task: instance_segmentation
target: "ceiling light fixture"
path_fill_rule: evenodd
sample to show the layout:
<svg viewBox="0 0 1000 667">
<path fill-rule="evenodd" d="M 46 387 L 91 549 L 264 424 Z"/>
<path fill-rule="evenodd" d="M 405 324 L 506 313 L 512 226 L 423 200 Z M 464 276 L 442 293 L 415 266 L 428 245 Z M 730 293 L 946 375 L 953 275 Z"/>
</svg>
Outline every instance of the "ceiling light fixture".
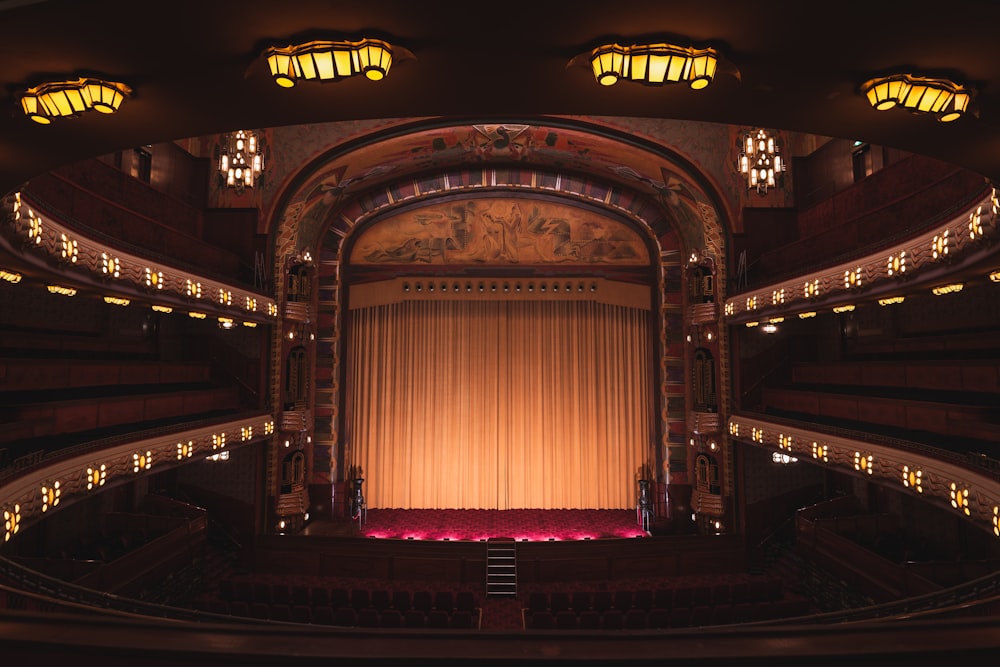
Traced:
<svg viewBox="0 0 1000 667">
<path fill-rule="evenodd" d="M 686 82 L 692 89 L 703 89 L 713 81 L 719 65 L 719 57 L 716 49 L 687 47 L 662 42 L 649 44 L 636 44 L 625 46 L 616 43 L 599 46 L 588 53 L 571 59 L 569 66 L 583 64 L 584 59 L 591 69 L 598 83 L 605 86 L 614 85 L 620 78 L 650 85 L 662 85 L 668 83 Z"/>
<path fill-rule="evenodd" d="M 25 115 L 41 124 L 49 124 L 53 118 L 66 117 L 75 117 L 84 112 L 92 110 L 107 114 L 117 112 L 125 98 L 132 96 L 132 89 L 125 84 L 92 78 L 81 78 L 73 81 L 57 81 L 44 83 L 28 89 L 21 95 L 20 102 Z"/>
<path fill-rule="evenodd" d="M 222 181 L 225 186 L 235 189 L 237 193 L 241 193 L 245 188 L 253 188 L 264 168 L 264 145 L 260 135 L 250 130 L 240 130 L 223 135 L 219 150 L 219 170 Z"/>
<path fill-rule="evenodd" d="M 762 196 L 766 194 L 769 187 L 774 188 L 780 176 L 786 169 L 785 164 L 780 154 L 780 148 L 773 135 L 764 129 L 756 129 L 748 132 L 743 135 L 737 167 L 740 174 L 746 178 L 746 184 L 748 191 L 754 189 Z"/>
<path fill-rule="evenodd" d="M 876 78 L 868 81 L 861 86 L 861 91 L 875 110 L 888 110 L 898 105 L 914 113 L 932 113 L 942 122 L 950 122 L 959 118 L 967 112 L 972 96 L 972 91 L 947 79 L 914 76 L 909 74 L 897 74 L 886 77 Z"/>
<path fill-rule="evenodd" d="M 614 85 L 624 74 L 626 70 L 627 49 L 616 44 L 597 47 L 590 55 L 590 62 L 596 79 L 599 84 L 606 86 Z"/>
<path fill-rule="evenodd" d="M 293 88 L 299 80 L 338 81 L 361 73 L 370 80 L 379 81 L 387 75 L 394 59 L 399 60 L 413 57 L 411 52 L 378 39 L 363 39 L 359 41 L 326 41 L 320 40 L 284 47 L 270 47 L 264 51 L 263 56 L 267 61 L 272 77 L 280 87 Z"/>
</svg>

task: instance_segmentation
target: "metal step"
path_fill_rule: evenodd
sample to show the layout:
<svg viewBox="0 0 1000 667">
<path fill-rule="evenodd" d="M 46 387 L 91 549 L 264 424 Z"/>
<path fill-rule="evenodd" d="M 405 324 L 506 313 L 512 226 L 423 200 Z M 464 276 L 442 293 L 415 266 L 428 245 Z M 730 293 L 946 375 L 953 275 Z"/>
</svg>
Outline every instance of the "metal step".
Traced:
<svg viewBox="0 0 1000 667">
<path fill-rule="evenodd" d="M 487 542 L 487 597 L 516 597 L 517 593 L 516 556 L 516 542 L 511 538 L 490 538 Z"/>
</svg>

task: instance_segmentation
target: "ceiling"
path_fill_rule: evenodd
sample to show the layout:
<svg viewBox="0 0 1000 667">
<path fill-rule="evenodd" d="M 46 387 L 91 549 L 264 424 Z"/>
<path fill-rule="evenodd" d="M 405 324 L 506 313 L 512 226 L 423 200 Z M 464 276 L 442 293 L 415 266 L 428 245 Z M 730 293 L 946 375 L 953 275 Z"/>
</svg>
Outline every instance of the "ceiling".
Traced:
<svg viewBox="0 0 1000 667">
<path fill-rule="evenodd" d="M 864 141 L 930 155 L 1000 180 L 1000 41 L 990 33 L 1000 22 L 1000 3 L 960 1 L 932 7 L 928 3 L 844 2 L 822 6 L 797 0 L 760 3 L 708 0 L 686 3 L 663 0 L 549 2 L 508 0 L 504 3 L 305 0 L 175 0 L 151 3 L 128 0 L 0 0 L 0 72 L 7 111 L 0 114 L 0 187 L 6 193 L 34 175 L 77 160 L 137 146 L 231 130 L 367 118 L 442 116 L 481 120 L 524 119 L 541 115 L 636 116 L 744 124 Z M 643 41 L 643 37 L 717 48 L 736 71 L 719 75 L 706 90 L 694 91 L 682 86 L 598 85 L 587 68 L 566 66 L 572 58 L 601 43 Z M 375 83 L 358 77 L 346 81 L 281 89 L 273 83 L 260 56 L 263 48 L 313 38 L 355 38 L 377 36 L 411 51 L 416 58 L 396 62 L 385 81 Z M 947 125 L 900 110 L 875 112 L 856 91 L 867 78 L 891 72 L 947 76 L 978 91 L 973 104 L 978 114 Z M 91 114 L 42 126 L 27 120 L 17 104 L 19 91 L 43 81 L 88 74 L 128 83 L 136 92 L 114 116 Z"/>
</svg>

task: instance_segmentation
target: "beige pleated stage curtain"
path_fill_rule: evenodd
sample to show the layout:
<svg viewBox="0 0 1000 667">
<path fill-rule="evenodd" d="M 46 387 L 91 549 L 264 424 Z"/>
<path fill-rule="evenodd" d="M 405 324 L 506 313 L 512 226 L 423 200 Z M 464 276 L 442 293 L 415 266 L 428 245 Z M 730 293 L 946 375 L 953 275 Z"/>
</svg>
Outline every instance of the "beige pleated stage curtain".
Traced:
<svg viewBox="0 0 1000 667">
<path fill-rule="evenodd" d="M 636 476 L 651 440 L 650 331 L 649 310 L 587 301 L 405 301 L 351 310 L 348 362 L 348 402 L 345 428 L 349 442 L 348 465 L 361 465 L 369 508 L 503 509 L 534 508 L 624 509 L 636 507 Z"/>
</svg>

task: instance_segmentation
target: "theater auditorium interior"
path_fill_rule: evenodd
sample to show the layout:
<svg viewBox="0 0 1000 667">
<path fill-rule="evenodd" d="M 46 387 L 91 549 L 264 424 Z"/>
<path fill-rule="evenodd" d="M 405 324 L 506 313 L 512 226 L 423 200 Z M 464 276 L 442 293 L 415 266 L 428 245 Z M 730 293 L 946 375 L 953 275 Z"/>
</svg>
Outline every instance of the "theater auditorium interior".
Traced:
<svg viewBox="0 0 1000 667">
<path fill-rule="evenodd" d="M 374 665 L 406 664 L 933 665 L 988 660 L 1000 649 L 1000 46 L 988 31 L 1000 21 L 995 3 L 845 3 L 827 8 L 795 2 L 440 2 L 0 0 L 4 113 L 0 115 L 0 506 L 0 654 L 5 664 Z"/>
</svg>

